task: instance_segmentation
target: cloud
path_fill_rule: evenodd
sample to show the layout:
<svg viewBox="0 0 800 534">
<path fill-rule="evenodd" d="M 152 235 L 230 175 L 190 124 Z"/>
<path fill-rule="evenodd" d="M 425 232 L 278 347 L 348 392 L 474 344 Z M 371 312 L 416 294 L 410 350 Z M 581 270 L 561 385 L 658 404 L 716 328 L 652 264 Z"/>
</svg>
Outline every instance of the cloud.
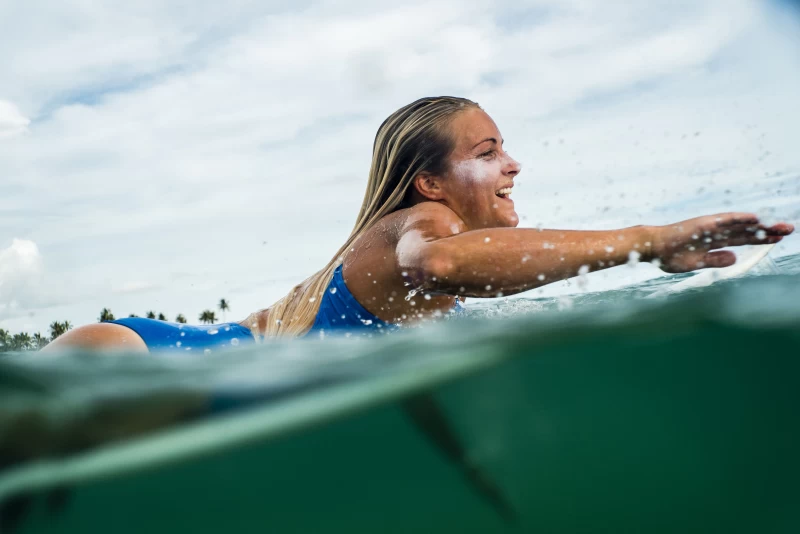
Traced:
<svg viewBox="0 0 800 534">
<path fill-rule="evenodd" d="M 12 137 L 27 132 L 27 128 L 31 121 L 22 115 L 18 108 L 10 102 L 0 99 L 0 139 Z"/>
<path fill-rule="evenodd" d="M 123 294 L 138 293 L 151 292 L 160 289 L 158 285 L 150 282 L 142 281 L 127 281 L 112 288 L 112 292 L 116 294 Z"/>
<path fill-rule="evenodd" d="M 15 315 L 28 308 L 40 305 L 48 300 L 46 295 L 42 291 L 42 285 L 44 278 L 44 271 L 42 259 L 37 245 L 33 241 L 18 239 L 14 239 L 8 248 L 0 250 L 0 317 Z"/>
</svg>

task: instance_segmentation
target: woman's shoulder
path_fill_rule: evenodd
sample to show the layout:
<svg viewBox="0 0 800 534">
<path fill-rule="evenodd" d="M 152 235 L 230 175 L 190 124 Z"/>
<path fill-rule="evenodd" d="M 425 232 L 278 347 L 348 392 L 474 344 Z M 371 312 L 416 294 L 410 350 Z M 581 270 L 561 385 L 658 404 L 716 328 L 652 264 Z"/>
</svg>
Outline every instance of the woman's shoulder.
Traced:
<svg viewBox="0 0 800 534">
<path fill-rule="evenodd" d="M 446 205 L 436 202 L 422 202 L 408 209 L 403 224 L 398 226 L 399 232 L 398 239 L 408 232 L 421 232 L 432 237 L 444 237 L 461 233 L 467 230 L 465 223 L 455 212 Z"/>
</svg>

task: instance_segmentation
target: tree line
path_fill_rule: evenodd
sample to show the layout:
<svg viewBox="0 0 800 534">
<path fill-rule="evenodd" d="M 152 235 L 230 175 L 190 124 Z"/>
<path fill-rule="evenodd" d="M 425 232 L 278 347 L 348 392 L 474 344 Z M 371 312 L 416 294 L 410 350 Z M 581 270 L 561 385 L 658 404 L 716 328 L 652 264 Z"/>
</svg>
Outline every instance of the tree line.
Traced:
<svg viewBox="0 0 800 534">
<path fill-rule="evenodd" d="M 39 350 L 64 333 L 73 328 L 71 321 L 54 321 L 49 326 L 49 336 L 38 332 L 31 335 L 26 332 L 12 333 L 0 327 L 0 352 Z M 215 311 L 207 309 L 201 312 L 198 318 L 201 323 L 212 324 L 218 321 Z M 109 308 L 103 308 L 100 313 L 99 322 L 106 322 L 115 320 L 115 316 Z M 145 314 L 145 318 L 167 321 L 167 317 L 162 313 L 157 314 L 153 311 L 149 311 Z M 226 317 L 226 312 L 230 309 L 229 302 L 225 299 L 220 299 L 217 307 Z M 175 318 L 175 322 L 187 324 L 184 314 L 178 314 Z M 127 317 L 139 317 L 135 313 Z"/>
</svg>

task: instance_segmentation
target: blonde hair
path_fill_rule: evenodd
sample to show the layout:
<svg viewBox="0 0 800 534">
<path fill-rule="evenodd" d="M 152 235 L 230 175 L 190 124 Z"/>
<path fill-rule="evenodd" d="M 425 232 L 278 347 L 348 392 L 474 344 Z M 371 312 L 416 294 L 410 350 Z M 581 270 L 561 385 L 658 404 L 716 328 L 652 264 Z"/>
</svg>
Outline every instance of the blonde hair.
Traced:
<svg viewBox="0 0 800 534">
<path fill-rule="evenodd" d="M 383 122 L 376 135 L 366 191 L 361 208 L 350 236 L 324 268 L 293 288 L 289 293 L 270 307 L 265 327 L 257 325 L 260 334 L 270 337 L 303 335 L 313 326 L 323 295 L 331 280 L 334 272 L 342 260 L 342 254 L 367 230 L 382 218 L 403 207 L 413 178 L 421 172 L 441 174 L 447 169 L 447 157 L 452 150 L 453 141 L 445 127 L 457 113 L 471 107 L 480 107 L 476 103 L 466 99 L 453 97 L 433 97 L 420 99 L 396 111 Z M 250 317 L 245 324 L 256 326 Z"/>
</svg>

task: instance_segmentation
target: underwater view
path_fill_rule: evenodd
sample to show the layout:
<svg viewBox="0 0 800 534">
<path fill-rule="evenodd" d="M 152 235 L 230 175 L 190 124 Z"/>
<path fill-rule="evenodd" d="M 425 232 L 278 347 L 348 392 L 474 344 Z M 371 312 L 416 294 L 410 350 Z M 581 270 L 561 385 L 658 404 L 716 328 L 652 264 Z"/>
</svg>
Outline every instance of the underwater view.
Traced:
<svg viewBox="0 0 800 534">
<path fill-rule="evenodd" d="M 800 254 L 762 263 L 748 275 L 656 298 L 646 297 L 688 278 L 681 274 L 612 291 L 553 298 L 503 300 L 470 306 L 464 316 L 385 336 L 268 343 L 198 358 L 179 354 L 152 358 L 76 351 L 59 357 L 12 352 L 0 358 L 0 498 L 3 532 L 106 532 L 210 532 L 317 532 L 796 532 L 800 522 L 797 406 L 800 402 Z"/>
</svg>

